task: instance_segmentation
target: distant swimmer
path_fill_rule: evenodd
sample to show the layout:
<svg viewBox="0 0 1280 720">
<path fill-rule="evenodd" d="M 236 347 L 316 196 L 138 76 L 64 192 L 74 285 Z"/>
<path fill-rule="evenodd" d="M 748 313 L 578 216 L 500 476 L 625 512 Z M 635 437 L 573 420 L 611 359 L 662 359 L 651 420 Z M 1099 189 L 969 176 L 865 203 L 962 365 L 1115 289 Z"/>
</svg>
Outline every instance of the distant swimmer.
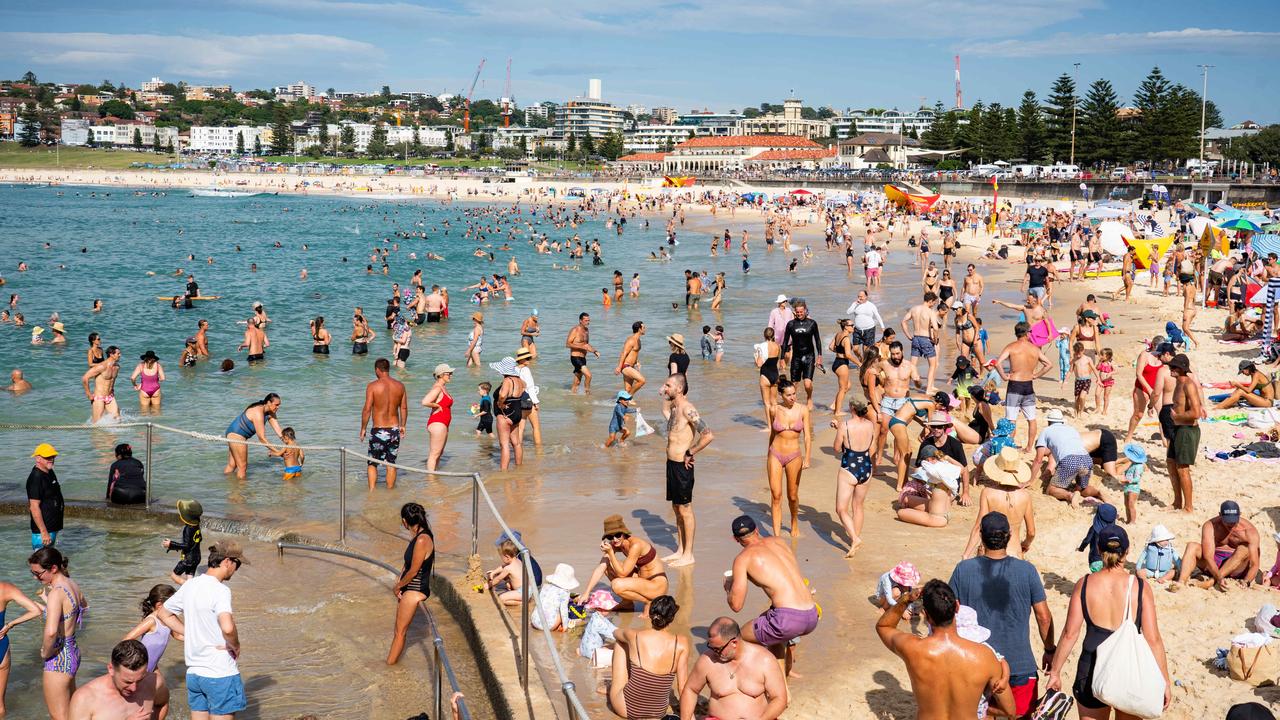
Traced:
<svg viewBox="0 0 1280 720">
<path fill-rule="evenodd" d="M 22 370 L 16 368 L 11 371 L 10 377 L 12 383 L 4 389 L 19 395 L 32 389 L 31 383 L 25 379 Z"/>
<path fill-rule="evenodd" d="M 120 349 L 115 346 L 108 346 L 104 362 L 93 365 L 82 377 L 82 384 L 86 397 L 91 401 L 92 409 L 91 421 L 95 423 L 101 419 L 104 413 L 109 414 L 117 420 L 121 417 L 114 393 L 114 386 L 119 370 Z M 92 379 L 94 385 L 92 391 L 89 384 Z"/>
</svg>

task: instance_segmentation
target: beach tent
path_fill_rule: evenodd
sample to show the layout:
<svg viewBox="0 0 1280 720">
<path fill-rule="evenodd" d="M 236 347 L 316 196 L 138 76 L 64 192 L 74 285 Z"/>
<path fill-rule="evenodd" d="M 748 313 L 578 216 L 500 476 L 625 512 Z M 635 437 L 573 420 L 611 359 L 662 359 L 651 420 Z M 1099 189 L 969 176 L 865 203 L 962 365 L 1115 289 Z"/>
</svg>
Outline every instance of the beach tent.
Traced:
<svg viewBox="0 0 1280 720">
<path fill-rule="evenodd" d="M 1128 245 L 1136 250 L 1135 262 L 1140 269 L 1148 269 L 1148 257 L 1151 247 L 1155 246 L 1159 257 L 1164 257 L 1176 236 L 1170 235 L 1165 237 L 1155 238 L 1132 238 L 1127 240 Z"/>
<path fill-rule="evenodd" d="M 802 189 L 797 189 L 790 192 L 791 195 L 813 195 L 813 192 L 800 188 Z"/>
<path fill-rule="evenodd" d="M 930 195 L 925 193 L 923 189 L 906 183 L 885 184 L 884 192 L 889 201 L 900 206 L 910 206 L 918 210 L 927 210 L 933 206 L 941 196 L 937 193 Z"/>
<path fill-rule="evenodd" d="M 1134 238 L 1134 233 L 1127 225 L 1114 221 L 1107 221 L 1101 223 L 1097 228 L 1101 246 L 1104 251 L 1114 256 L 1123 256 L 1127 250 L 1128 245 Z"/>
<path fill-rule="evenodd" d="M 1102 220 L 1119 218 L 1127 215 L 1128 213 L 1119 209 L 1110 207 L 1100 207 L 1102 206 L 1082 210 L 1079 214 L 1092 220 Z"/>
</svg>

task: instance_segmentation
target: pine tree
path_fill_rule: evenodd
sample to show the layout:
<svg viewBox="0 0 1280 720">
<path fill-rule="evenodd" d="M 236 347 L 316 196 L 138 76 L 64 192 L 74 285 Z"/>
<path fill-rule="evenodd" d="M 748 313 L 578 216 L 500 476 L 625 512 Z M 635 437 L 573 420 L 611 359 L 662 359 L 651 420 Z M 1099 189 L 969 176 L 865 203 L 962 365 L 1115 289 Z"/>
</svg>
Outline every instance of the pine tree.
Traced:
<svg viewBox="0 0 1280 720">
<path fill-rule="evenodd" d="M 366 148 L 365 154 L 371 158 L 380 158 L 386 156 L 387 152 L 387 130 L 385 125 L 380 123 L 375 125 Z"/>
<path fill-rule="evenodd" d="M 162 148 L 160 137 L 159 127 L 156 132 L 153 136 L 152 151 L 156 153 L 161 152 Z"/>
<path fill-rule="evenodd" d="M 87 131 L 85 147 L 93 148 L 97 146 L 96 140 L 94 135 L 93 128 L 89 127 Z"/>
<path fill-rule="evenodd" d="M 262 153 L 262 147 L 261 140 L 260 136 L 255 136 L 254 140 L 253 151 L 254 156 L 260 156 Z"/>
<path fill-rule="evenodd" d="M 1199 147 L 1201 112 L 1201 97 L 1199 93 L 1180 84 L 1171 88 L 1168 106 L 1168 131 L 1164 138 L 1163 153 L 1168 160 L 1183 160 L 1198 156 Z M 1210 127 L 1207 122 L 1207 107 L 1206 110 L 1206 128 Z"/>
<path fill-rule="evenodd" d="M 421 157 L 425 155 L 425 151 L 420 138 L 420 127 L 415 123 L 412 128 L 412 134 L 410 144 L 410 153 L 417 157 Z"/>
<path fill-rule="evenodd" d="M 318 128 L 318 134 L 317 138 L 322 154 L 327 154 L 330 149 L 331 140 L 327 122 L 322 121 Z"/>
<path fill-rule="evenodd" d="M 288 110 L 283 104 L 276 104 L 273 113 L 273 122 L 271 128 L 271 135 L 270 154 L 277 156 L 290 155 L 294 150 L 294 136 Z"/>
<path fill-rule="evenodd" d="M 1081 103 L 1079 110 L 1077 142 L 1077 157 L 1082 165 L 1097 165 L 1103 163 L 1118 163 L 1124 159 L 1126 139 L 1124 126 L 1117 113 L 1120 108 L 1120 100 L 1110 82 L 1104 79 L 1099 79 L 1091 84 L 1087 95 Z"/>
<path fill-rule="evenodd" d="M 242 156 L 245 152 L 245 143 L 243 134 L 240 130 L 236 130 L 236 140 L 235 153 Z"/>
<path fill-rule="evenodd" d="M 596 154 L 596 149 L 594 140 L 589 132 L 585 132 L 581 145 L 584 156 L 590 156 Z"/>
<path fill-rule="evenodd" d="M 340 154 L 345 155 L 349 155 L 354 152 L 354 145 L 355 141 L 354 132 L 354 128 L 350 125 L 342 125 L 339 132 L 338 149 Z"/>
<path fill-rule="evenodd" d="M 615 160 L 623 155 L 625 151 L 624 142 L 621 132 L 612 132 L 605 136 L 599 148 L 600 154 L 609 160 Z"/>
<path fill-rule="evenodd" d="M 984 104 L 980 100 L 964 112 L 964 123 L 958 125 L 955 137 L 955 147 L 965 149 L 964 157 L 968 159 L 982 160 L 980 140 L 983 116 L 985 109 Z"/>
<path fill-rule="evenodd" d="M 36 108 L 35 103 L 29 102 L 19 111 L 18 119 L 22 124 L 22 129 L 17 138 L 20 144 L 25 147 L 34 147 L 40 145 L 40 135 L 41 129 L 40 116 Z"/>
<path fill-rule="evenodd" d="M 1075 80 L 1068 74 L 1064 73 L 1054 82 L 1046 102 L 1045 114 L 1046 140 L 1047 148 L 1053 160 L 1066 163 L 1071 153 L 1073 112 L 1079 111 L 1076 107 L 1077 100 Z"/>
<path fill-rule="evenodd" d="M 934 120 L 920 138 L 925 148 L 938 150 L 955 148 L 956 133 L 958 128 L 958 114 L 951 110 L 945 110 L 940 100 L 934 107 Z M 850 129 L 850 136 L 856 135 L 856 127 Z"/>
<path fill-rule="evenodd" d="M 574 134 L 570 133 L 567 139 L 567 144 L 566 151 L 569 153 L 574 153 L 577 148 L 576 138 Z"/>
<path fill-rule="evenodd" d="M 1028 89 L 1023 96 L 1017 112 L 1017 127 L 1019 143 L 1019 154 L 1029 163 L 1041 163 L 1047 155 L 1046 134 L 1043 112 L 1035 93 Z"/>
<path fill-rule="evenodd" d="M 1135 159 L 1154 162 L 1165 159 L 1165 136 L 1170 130 L 1169 104 L 1172 86 L 1156 66 L 1138 88 L 1134 97 L 1134 103 L 1139 113 L 1135 133 L 1131 147 L 1132 155 Z"/>
<path fill-rule="evenodd" d="M 517 146 L 523 156 L 527 155 L 528 151 L 527 137 L 523 136 L 518 137 Z"/>
<path fill-rule="evenodd" d="M 141 149 L 142 145 L 142 138 L 141 134 L 140 129 L 135 127 L 133 133 L 132 142 L 132 146 L 136 149 Z"/>
</svg>

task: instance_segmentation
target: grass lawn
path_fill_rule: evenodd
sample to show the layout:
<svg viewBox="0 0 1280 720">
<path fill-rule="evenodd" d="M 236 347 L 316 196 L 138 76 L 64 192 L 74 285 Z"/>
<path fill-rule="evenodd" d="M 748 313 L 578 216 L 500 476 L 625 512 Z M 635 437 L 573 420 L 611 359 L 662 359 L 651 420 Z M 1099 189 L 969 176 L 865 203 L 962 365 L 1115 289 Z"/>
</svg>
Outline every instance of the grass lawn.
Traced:
<svg viewBox="0 0 1280 720">
<path fill-rule="evenodd" d="M 173 157 L 161 154 L 128 150 L 108 150 L 93 148 L 62 146 L 55 151 L 53 147 L 40 146 L 32 148 L 23 147 L 18 142 L 1 142 L 0 147 L 0 168 L 43 169 L 53 168 L 123 170 L 129 169 L 132 163 L 139 162 L 166 163 Z"/>
</svg>

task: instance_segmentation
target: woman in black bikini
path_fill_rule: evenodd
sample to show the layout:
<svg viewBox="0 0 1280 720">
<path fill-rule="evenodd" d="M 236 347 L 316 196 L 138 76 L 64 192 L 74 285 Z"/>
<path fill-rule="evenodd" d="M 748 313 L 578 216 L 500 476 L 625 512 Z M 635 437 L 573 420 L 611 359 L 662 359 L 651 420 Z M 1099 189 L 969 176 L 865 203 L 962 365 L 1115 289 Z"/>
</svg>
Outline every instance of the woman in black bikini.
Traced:
<svg viewBox="0 0 1280 720">
<path fill-rule="evenodd" d="M 778 363 L 781 352 L 780 347 L 775 340 L 775 333 L 773 327 L 765 327 L 763 334 L 764 353 L 757 352 L 755 358 L 756 365 L 759 369 L 760 377 L 759 383 L 762 400 L 765 410 L 765 418 L 768 423 L 772 415 L 772 409 L 776 403 L 776 388 L 779 377 Z"/>
<path fill-rule="evenodd" d="M 852 331 L 852 320 L 842 317 L 838 322 L 839 328 L 831 342 L 830 348 L 835 356 L 831 367 L 838 380 L 838 388 L 832 406 L 834 416 L 839 417 L 845 414 L 842 410 L 845 396 L 851 388 L 850 371 L 851 366 L 856 369 L 859 363 L 859 359 L 851 343 Z"/>
<path fill-rule="evenodd" d="M 91 367 L 96 364 L 103 362 L 105 360 L 105 356 L 101 347 L 101 341 L 98 333 L 92 332 L 88 337 L 89 347 L 87 357 L 87 364 Z"/>
<path fill-rule="evenodd" d="M 396 664 L 404 649 L 407 631 L 419 604 L 430 596 L 430 580 L 432 576 L 435 552 L 433 535 L 423 506 L 417 503 L 405 503 L 400 512 L 402 527 L 414 533 L 405 550 L 402 573 L 393 590 L 398 600 L 393 638 L 386 661 L 388 665 Z"/>
<path fill-rule="evenodd" d="M 310 324 L 311 332 L 313 339 L 313 354 L 321 354 L 326 355 L 330 354 L 331 335 L 328 330 L 324 328 L 324 320 L 323 316 L 317 316 Z"/>
<path fill-rule="evenodd" d="M 982 367 L 986 362 L 982 350 L 978 332 L 969 309 L 963 302 L 957 300 L 952 303 L 952 308 L 955 312 L 955 333 L 957 353 L 961 356 L 974 358 L 974 367 Z"/>
<path fill-rule="evenodd" d="M 1127 571 L 1125 561 L 1129 547 L 1127 532 L 1116 524 L 1101 530 L 1097 543 L 1102 554 L 1103 570 L 1085 576 L 1076 583 L 1070 602 L 1066 623 L 1051 664 L 1046 686 L 1049 690 L 1060 690 L 1062 686 L 1061 671 L 1073 650 L 1083 624 L 1085 633 L 1072 690 L 1081 719 L 1100 720 L 1111 717 L 1112 709 L 1094 696 L 1092 689 L 1098 647 L 1127 619 L 1132 619 L 1149 646 L 1165 679 L 1164 706 L 1168 706 L 1173 685 L 1167 667 L 1165 649 L 1158 625 L 1155 598 L 1147 581 Z M 1116 711 L 1116 717 L 1130 717 Z"/>
<path fill-rule="evenodd" d="M 514 359 L 508 355 L 498 362 L 490 364 L 491 368 L 503 375 L 503 380 L 495 394 L 496 426 L 500 450 L 500 469 L 504 471 L 510 466 L 513 454 L 516 466 L 521 466 L 523 458 L 522 444 L 515 442 L 514 431 L 523 419 L 523 402 L 528 399 L 524 382 L 519 376 L 519 369 Z"/>
</svg>

